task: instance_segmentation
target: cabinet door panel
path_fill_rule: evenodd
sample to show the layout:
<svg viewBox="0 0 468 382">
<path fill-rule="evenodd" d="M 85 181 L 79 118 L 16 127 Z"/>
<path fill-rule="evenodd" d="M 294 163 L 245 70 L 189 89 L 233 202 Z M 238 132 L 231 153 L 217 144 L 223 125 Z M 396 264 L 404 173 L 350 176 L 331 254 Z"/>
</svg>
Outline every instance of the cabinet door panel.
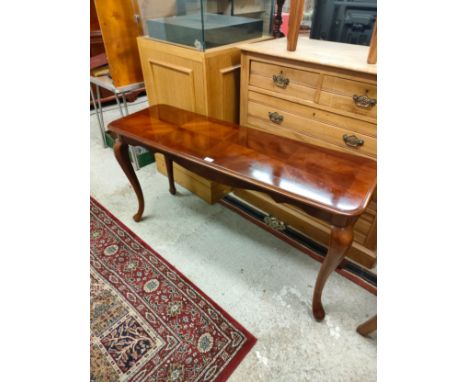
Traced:
<svg viewBox="0 0 468 382">
<path fill-rule="evenodd" d="M 187 110 L 195 112 L 196 110 L 195 86 L 193 70 L 188 68 L 155 60 L 150 60 L 151 69 L 151 73 L 154 79 L 156 99 L 158 104 L 167 104 Z"/>
<path fill-rule="evenodd" d="M 178 54 L 178 47 L 177 47 L 146 38 L 138 38 L 138 44 L 142 66 L 145 85 L 150 105 L 163 104 L 167 104 L 187 110 L 203 114 L 207 114 L 204 80 L 203 64 L 200 56 L 200 52 L 187 50 L 182 50 L 182 54 Z"/>
</svg>

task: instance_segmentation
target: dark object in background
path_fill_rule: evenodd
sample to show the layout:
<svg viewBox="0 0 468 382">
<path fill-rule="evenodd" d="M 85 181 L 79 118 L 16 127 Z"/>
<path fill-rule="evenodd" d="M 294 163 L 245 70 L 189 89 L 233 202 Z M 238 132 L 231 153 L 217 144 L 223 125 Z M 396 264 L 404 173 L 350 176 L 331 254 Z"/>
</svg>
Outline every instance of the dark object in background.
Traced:
<svg viewBox="0 0 468 382">
<path fill-rule="evenodd" d="M 282 11 L 285 1 L 286 0 L 276 0 L 276 13 L 273 19 L 273 29 L 272 34 L 274 38 L 280 38 L 285 36 L 283 32 L 280 31 L 280 30 L 282 23 Z"/>
<path fill-rule="evenodd" d="M 310 38 L 317 39 L 340 42 L 361 45 L 369 45 L 373 28 L 377 14 L 377 0 L 317 0 L 312 21 Z"/>
</svg>

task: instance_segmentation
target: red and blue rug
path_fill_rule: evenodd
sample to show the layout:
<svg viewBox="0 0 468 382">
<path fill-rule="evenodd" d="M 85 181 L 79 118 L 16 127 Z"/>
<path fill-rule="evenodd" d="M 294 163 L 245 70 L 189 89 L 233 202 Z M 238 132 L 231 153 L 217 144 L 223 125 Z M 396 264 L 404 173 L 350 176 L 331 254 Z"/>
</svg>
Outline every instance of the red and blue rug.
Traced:
<svg viewBox="0 0 468 382">
<path fill-rule="evenodd" d="M 212 300 L 131 231 L 95 200 L 91 198 L 90 216 L 91 272 L 91 382 L 157 382 L 225 381 L 257 341 L 255 338 Z"/>
</svg>

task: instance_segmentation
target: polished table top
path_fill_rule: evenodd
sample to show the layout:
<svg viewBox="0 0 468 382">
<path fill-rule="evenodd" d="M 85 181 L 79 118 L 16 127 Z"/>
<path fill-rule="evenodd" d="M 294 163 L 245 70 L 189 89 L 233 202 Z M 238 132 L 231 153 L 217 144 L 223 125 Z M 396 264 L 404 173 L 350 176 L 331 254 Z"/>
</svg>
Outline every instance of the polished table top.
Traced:
<svg viewBox="0 0 468 382">
<path fill-rule="evenodd" d="M 285 195 L 291 199 L 341 215 L 358 216 L 364 211 L 376 185 L 376 162 L 370 159 L 343 153 L 296 141 L 185 111 L 166 105 L 153 106 L 110 123 L 109 130 L 133 140 L 146 147 L 208 167 L 253 184 Z"/>
</svg>

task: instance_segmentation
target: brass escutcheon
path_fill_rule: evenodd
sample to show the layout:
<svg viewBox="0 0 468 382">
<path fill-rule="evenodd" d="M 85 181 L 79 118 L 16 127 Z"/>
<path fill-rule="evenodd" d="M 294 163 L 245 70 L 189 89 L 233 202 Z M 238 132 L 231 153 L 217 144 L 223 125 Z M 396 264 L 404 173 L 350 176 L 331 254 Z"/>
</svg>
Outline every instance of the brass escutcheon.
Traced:
<svg viewBox="0 0 468 382">
<path fill-rule="evenodd" d="M 284 222 L 273 216 L 265 216 L 264 218 L 264 222 L 270 227 L 276 230 L 283 231 L 287 230 L 286 229 L 286 225 Z"/>
<path fill-rule="evenodd" d="M 276 124 L 280 124 L 283 122 L 284 118 L 283 116 L 276 112 L 270 112 L 268 113 L 270 121 Z"/>
<path fill-rule="evenodd" d="M 290 81 L 288 78 L 283 75 L 283 71 L 280 71 L 280 74 L 276 75 L 273 75 L 273 81 L 275 84 L 277 86 L 283 89 L 285 89 L 288 85 Z"/>
<path fill-rule="evenodd" d="M 376 99 L 370 98 L 365 95 L 358 96 L 357 94 L 353 95 L 353 100 L 356 106 L 363 108 L 370 108 L 376 105 L 377 101 Z"/>
<path fill-rule="evenodd" d="M 361 146 L 364 145 L 364 140 L 361 139 L 354 135 L 350 135 L 344 134 L 343 137 L 343 139 L 346 145 L 351 147 L 356 148 Z"/>
</svg>

